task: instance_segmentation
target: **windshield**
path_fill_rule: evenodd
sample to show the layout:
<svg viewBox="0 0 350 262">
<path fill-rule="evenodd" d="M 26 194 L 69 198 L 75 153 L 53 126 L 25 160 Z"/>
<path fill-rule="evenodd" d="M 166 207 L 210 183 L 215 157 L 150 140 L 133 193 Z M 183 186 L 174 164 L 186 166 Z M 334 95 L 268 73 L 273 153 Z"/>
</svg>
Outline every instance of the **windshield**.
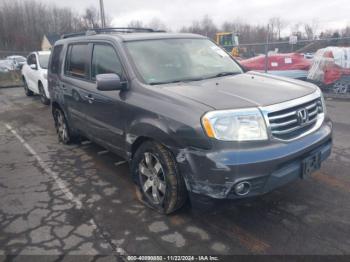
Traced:
<svg viewBox="0 0 350 262">
<path fill-rule="evenodd" d="M 145 82 L 149 84 L 159 84 L 182 81 L 192 81 L 199 80 L 233 74 L 243 73 L 241 69 L 233 59 L 224 51 L 208 39 L 162 39 L 158 40 L 132 41 L 126 43 L 127 48 L 136 66 L 139 73 Z"/>
<path fill-rule="evenodd" d="M 48 65 L 50 54 L 43 54 L 39 55 L 39 63 L 41 68 L 46 69 L 48 68 Z"/>
</svg>

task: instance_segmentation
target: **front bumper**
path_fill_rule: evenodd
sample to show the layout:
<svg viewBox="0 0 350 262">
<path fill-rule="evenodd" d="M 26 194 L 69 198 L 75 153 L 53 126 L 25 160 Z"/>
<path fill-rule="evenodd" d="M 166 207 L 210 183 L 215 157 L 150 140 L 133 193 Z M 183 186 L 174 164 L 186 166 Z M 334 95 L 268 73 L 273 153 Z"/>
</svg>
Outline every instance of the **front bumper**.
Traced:
<svg viewBox="0 0 350 262">
<path fill-rule="evenodd" d="M 186 149 L 177 152 L 177 160 L 181 173 L 184 175 L 187 187 L 190 192 L 218 199 L 223 199 L 227 198 L 231 199 L 249 197 L 264 194 L 301 177 L 303 159 L 313 153 L 320 152 L 322 162 L 330 155 L 332 146 L 332 124 L 330 120 L 325 120 L 321 127 L 313 133 L 292 142 L 284 142 L 272 140 L 267 142 L 234 143 L 221 147 L 218 142 L 212 150 Z M 243 181 L 249 181 L 251 188 L 250 192 L 244 196 L 239 196 L 235 194 L 233 189 L 236 184 Z"/>
</svg>

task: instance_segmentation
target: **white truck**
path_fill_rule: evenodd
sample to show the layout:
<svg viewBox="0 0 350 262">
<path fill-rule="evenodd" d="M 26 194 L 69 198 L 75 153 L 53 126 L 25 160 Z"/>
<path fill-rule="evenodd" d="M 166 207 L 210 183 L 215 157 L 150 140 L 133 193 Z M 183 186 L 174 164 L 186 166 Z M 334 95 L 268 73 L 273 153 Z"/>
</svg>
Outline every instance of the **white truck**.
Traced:
<svg viewBox="0 0 350 262">
<path fill-rule="evenodd" d="M 36 94 L 40 95 L 41 102 L 46 105 L 50 105 L 50 98 L 48 89 L 47 76 L 47 71 L 50 54 L 50 51 L 37 51 L 29 54 L 27 58 L 27 62 L 23 65 L 22 70 L 22 77 L 24 85 L 25 95 L 30 96 Z"/>
</svg>

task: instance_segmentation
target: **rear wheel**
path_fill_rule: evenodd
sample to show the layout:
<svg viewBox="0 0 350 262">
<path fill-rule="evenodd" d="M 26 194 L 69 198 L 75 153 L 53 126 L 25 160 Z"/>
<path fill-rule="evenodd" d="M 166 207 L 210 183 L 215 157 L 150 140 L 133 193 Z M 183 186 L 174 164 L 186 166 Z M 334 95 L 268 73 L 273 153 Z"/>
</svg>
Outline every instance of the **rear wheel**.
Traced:
<svg viewBox="0 0 350 262">
<path fill-rule="evenodd" d="M 68 123 L 64 114 L 62 110 L 58 108 L 55 108 L 53 113 L 54 117 L 55 124 L 56 130 L 58 137 L 59 142 L 61 142 L 64 144 L 68 144 L 73 141 L 70 133 Z"/>
<path fill-rule="evenodd" d="M 187 192 L 184 180 L 180 173 L 178 171 L 175 160 L 170 151 L 161 144 L 151 141 L 147 141 L 139 147 L 134 156 L 132 163 L 132 171 L 142 194 L 143 201 L 153 208 L 162 213 L 169 214 L 175 211 L 183 206 L 187 198 Z"/>
<path fill-rule="evenodd" d="M 40 82 L 38 87 L 39 91 L 40 97 L 41 102 L 45 105 L 49 105 L 50 104 L 50 100 L 47 97 L 45 93 L 43 85 Z"/>
<path fill-rule="evenodd" d="M 25 79 L 23 79 L 23 84 L 26 97 L 27 96 L 32 96 L 33 94 L 33 93 L 28 87 L 28 85 Z"/>
</svg>

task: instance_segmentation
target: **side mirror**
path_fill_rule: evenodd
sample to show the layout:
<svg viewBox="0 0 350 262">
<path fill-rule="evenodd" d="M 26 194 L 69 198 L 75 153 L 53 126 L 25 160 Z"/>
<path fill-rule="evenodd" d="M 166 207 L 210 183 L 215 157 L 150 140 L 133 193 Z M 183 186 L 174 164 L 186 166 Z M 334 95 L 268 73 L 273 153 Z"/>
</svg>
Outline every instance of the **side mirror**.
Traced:
<svg viewBox="0 0 350 262">
<path fill-rule="evenodd" d="M 101 91 L 106 91 L 119 90 L 123 89 L 123 88 L 119 75 L 114 73 L 110 73 L 106 74 L 102 74 L 96 75 L 96 77 L 97 89 Z"/>
<path fill-rule="evenodd" d="M 37 70 L 37 65 L 35 64 L 30 64 L 29 67 L 34 70 Z"/>
</svg>

